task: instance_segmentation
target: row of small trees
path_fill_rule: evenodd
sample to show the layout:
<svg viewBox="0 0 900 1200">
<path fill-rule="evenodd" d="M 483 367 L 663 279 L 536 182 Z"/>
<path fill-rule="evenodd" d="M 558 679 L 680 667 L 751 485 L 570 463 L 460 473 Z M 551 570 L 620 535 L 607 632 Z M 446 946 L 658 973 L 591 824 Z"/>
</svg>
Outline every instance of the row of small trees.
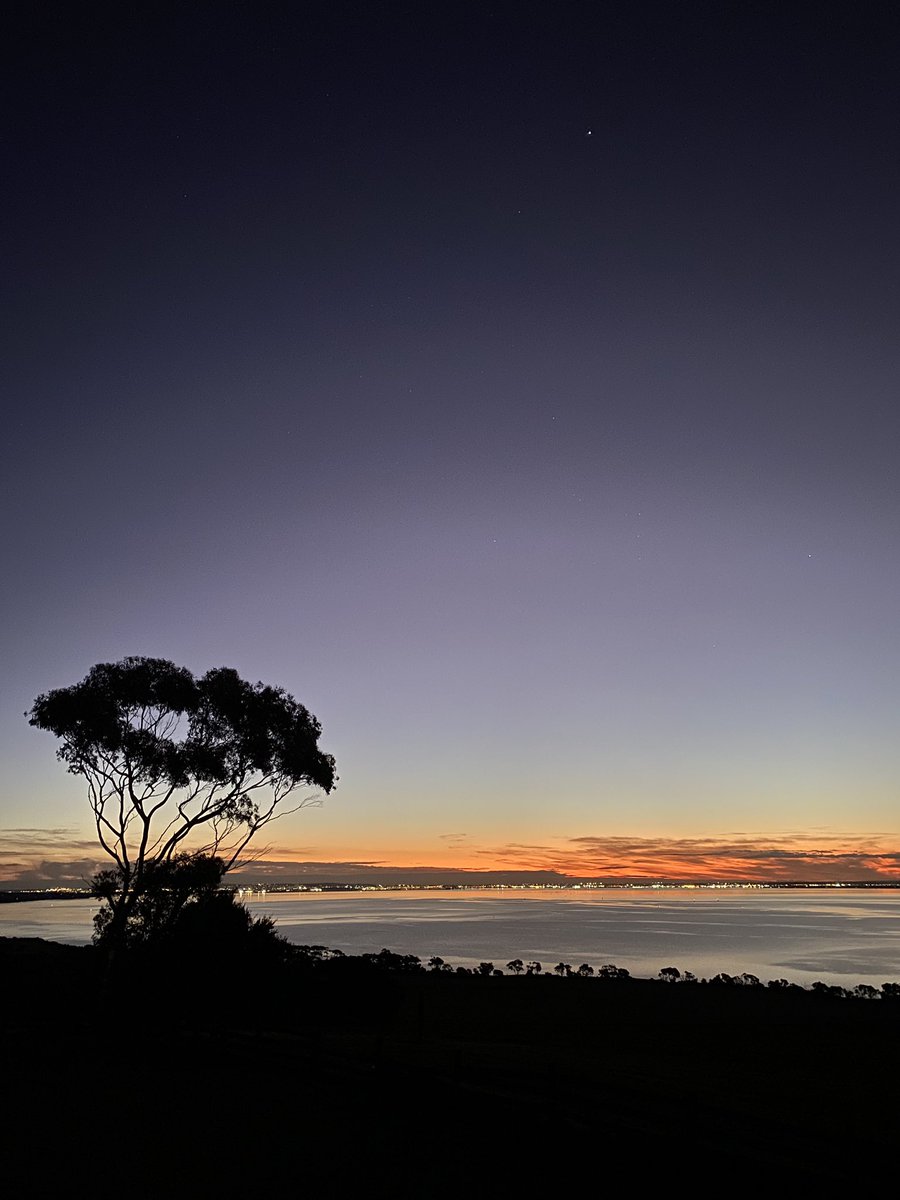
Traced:
<svg viewBox="0 0 900 1200">
<path fill-rule="evenodd" d="M 690 971 L 681 972 L 675 966 L 661 969 L 658 978 L 663 981 L 673 983 L 687 983 L 750 988 L 765 988 L 783 991 L 805 992 L 809 990 L 817 994 L 844 998 L 873 999 L 879 998 L 900 999 L 900 983 L 886 981 L 880 989 L 868 984 L 860 984 L 852 988 L 845 988 L 820 981 L 814 982 L 809 989 L 782 978 L 770 980 L 765 984 L 755 975 L 748 973 L 733 976 L 723 972 L 708 979 L 699 979 Z"/>
<path fill-rule="evenodd" d="M 572 976 L 583 978 L 597 977 L 604 978 L 629 978 L 629 972 L 612 964 L 605 964 L 596 970 L 586 962 L 575 968 L 564 962 L 559 962 L 551 971 L 561 977 Z M 544 972 L 541 962 L 535 960 L 525 961 L 518 957 L 506 963 L 506 969 L 515 976 L 523 975 L 540 975 Z M 477 967 L 471 968 L 459 967 L 455 968 L 456 973 L 471 974 L 486 976 L 503 974 L 502 970 L 495 967 L 492 962 L 482 962 Z M 432 971 L 447 972 L 455 969 L 439 957 L 432 957 L 427 964 Z"/>
<path fill-rule="evenodd" d="M 657 976 L 658 981 L 671 984 L 765 989 L 810 994 L 827 995 L 842 998 L 900 1000 L 900 983 L 885 982 L 880 989 L 865 983 L 850 989 L 817 981 L 809 989 L 781 978 L 763 984 L 757 976 L 747 973 L 733 976 L 723 972 L 708 979 L 698 977 L 693 973 L 670 966 L 662 969 Z M 317 945 L 294 947 L 295 953 L 302 959 L 315 965 L 352 957 L 374 968 L 396 973 L 422 973 L 453 974 L 457 976 L 500 977 L 505 972 L 491 961 L 484 961 L 473 967 L 454 966 L 438 956 L 431 957 L 426 964 L 416 955 L 395 953 L 386 949 L 357 956 L 345 956 L 343 952 Z M 565 962 L 559 962 L 546 973 L 540 961 L 515 958 L 506 963 L 506 970 L 515 977 L 519 975 L 587 979 L 626 980 L 631 978 L 629 971 L 614 964 L 605 964 L 595 969 L 589 963 L 582 963 L 576 968 Z"/>
</svg>

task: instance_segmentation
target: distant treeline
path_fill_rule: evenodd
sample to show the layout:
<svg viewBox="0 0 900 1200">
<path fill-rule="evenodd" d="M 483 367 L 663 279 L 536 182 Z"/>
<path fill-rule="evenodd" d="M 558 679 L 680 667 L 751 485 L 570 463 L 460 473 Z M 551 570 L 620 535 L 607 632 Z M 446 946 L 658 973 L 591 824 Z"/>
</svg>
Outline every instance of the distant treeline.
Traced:
<svg viewBox="0 0 900 1200">
<path fill-rule="evenodd" d="M 294 956 L 307 966 L 333 972 L 371 970 L 393 974 L 433 974 L 484 978 L 505 977 L 505 970 L 485 960 L 474 967 L 454 966 L 436 955 L 425 963 L 416 955 L 395 953 L 385 948 L 378 952 L 351 955 L 320 945 L 292 946 Z M 884 982 L 880 988 L 862 983 L 850 989 L 816 980 L 809 988 L 782 978 L 762 982 L 756 975 L 748 973 L 733 975 L 721 972 L 710 978 L 699 978 L 693 973 L 667 965 L 650 981 L 682 987 L 724 987 L 746 989 L 770 989 L 778 992 L 863 1000 L 883 999 L 900 1001 L 900 982 Z M 509 975 L 537 978 L 572 978 L 580 980 L 623 981 L 635 982 L 627 969 L 608 963 L 595 968 L 586 962 L 575 967 L 562 961 L 546 969 L 540 961 L 514 958 L 505 965 Z"/>
<path fill-rule="evenodd" d="M 86 899 L 91 897 L 90 889 L 79 889 L 48 890 L 38 891 L 0 891 L 0 903 L 6 903 L 28 901 L 49 900 Z"/>
</svg>

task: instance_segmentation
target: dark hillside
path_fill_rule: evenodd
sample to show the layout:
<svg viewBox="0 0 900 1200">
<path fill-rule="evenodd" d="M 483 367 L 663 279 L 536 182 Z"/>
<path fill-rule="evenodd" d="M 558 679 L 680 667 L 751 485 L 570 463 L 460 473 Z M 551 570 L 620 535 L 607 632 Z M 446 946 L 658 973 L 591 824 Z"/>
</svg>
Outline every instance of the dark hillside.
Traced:
<svg viewBox="0 0 900 1200">
<path fill-rule="evenodd" d="M 693 1187 L 784 1182 L 868 1186 L 890 1179 L 900 1109 L 894 1084 L 900 1067 L 900 1003 L 750 988 L 627 980 L 489 977 L 379 971 L 352 959 L 334 971 L 297 969 L 264 987 L 255 979 L 225 978 L 203 989 L 175 975 L 105 987 L 96 953 L 20 939 L 0 943 L 3 996 L 2 1055 L 13 1116 L 4 1126 L 4 1167 L 17 1197 L 48 1196 L 80 1183 L 94 1196 L 234 1196 L 310 1189 L 398 1196 L 445 1195 L 473 1188 L 530 1194 L 540 1185 L 577 1189 L 621 1172 L 625 1186 L 647 1188 L 675 1179 Z"/>
</svg>

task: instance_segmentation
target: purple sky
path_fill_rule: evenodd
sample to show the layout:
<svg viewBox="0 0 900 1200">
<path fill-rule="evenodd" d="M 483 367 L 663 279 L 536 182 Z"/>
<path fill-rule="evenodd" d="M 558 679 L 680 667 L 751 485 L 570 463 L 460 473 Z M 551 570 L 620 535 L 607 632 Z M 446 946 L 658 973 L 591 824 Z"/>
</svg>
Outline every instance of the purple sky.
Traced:
<svg viewBox="0 0 900 1200">
<path fill-rule="evenodd" d="M 78 681 L 95 662 L 148 653 L 203 671 L 218 664 L 287 688 L 319 717 L 342 780 L 332 797 L 278 829 L 280 859 L 476 866 L 528 867 L 603 873 L 628 842 L 666 858 L 674 839 L 715 838 L 723 865 L 737 842 L 767 850 L 843 846 L 877 875 L 871 853 L 899 848 L 900 512 L 897 477 L 900 28 L 894 5 L 326 4 L 163 5 L 141 15 L 104 6 L 21 5 L 8 17 L 4 147 L 3 582 L 0 827 L 38 833 L 8 833 L 7 878 L 47 855 L 81 861 L 91 840 L 81 786 L 54 761 L 52 740 L 22 720 L 37 693 Z"/>
</svg>

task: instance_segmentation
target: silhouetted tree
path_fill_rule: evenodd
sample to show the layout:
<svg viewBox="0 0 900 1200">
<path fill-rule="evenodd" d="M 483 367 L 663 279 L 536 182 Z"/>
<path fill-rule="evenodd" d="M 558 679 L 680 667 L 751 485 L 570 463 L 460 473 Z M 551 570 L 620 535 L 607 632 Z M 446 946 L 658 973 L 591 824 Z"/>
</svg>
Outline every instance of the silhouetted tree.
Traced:
<svg viewBox="0 0 900 1200">
<path fill-rule="evenodd" d="M 380 951 L 363 954 L 362 959 L 382 970 L 401 973 L 416 973 L 424 970 L 418 956 L 407 954 L 399 954 L 384 948 Z"/>
<path fill-rule="evenodd" d="M 337 958 L 342 958 L 346 957 L 343 951 L 336 949 L 331 949 L 322 945 L 299 945 L 294 947 L 294 954 L 308 963 L 318 963 L 327 962 Z"/>
<path fill-rule="evenodd" d="M 224 872 L 224 862 L 212 855 L 179 853 L 167 859 L 147 861 L 140 881 L 133 886 L 133 900 L 128 921 L 120 932 L 120 941 L 129 946 L 145 945 L 164 940 L 171 935 L 187 904 L 206 901 L 218 891 Z M 103 947 L 115 934 L 115 915 L 112 905 L 123 890 L 122 869 L 117 866 L 96 873 L 91 882 L 92 895 L 106 902 L 94 918 L 94 942 Z"/>
<path fill-rule="evenodd" d="M 587 963 L 582 963 L 577 969 L 575 973 L 578 977 L 587 978 L 594 976 L 594 969 Z"/>
<path fill-rule="evenodd" d="M 305 957 L 279 935 L 270 916 L 254 918 L 232 890 L 219 888 L 224 868 L 222 861 L 211 856 L 182 853 L 165 861 L 149 861 L 124 930 L 115 930 L 112 908 L 104 903 L 94 920 L 94 942 L 103 949 L 130 951 L 125 961 L 110 953 L 106 987 L 114 981 L 139 997 L 150 1013 L 176 978 L 182 999 L 189 1005 L 200 1003 L 220 986 L 223 964 L 240 977 L 248 973 L 261 982 L 265 973 Z M 116 867 L 94 876 L 94 895 L 104 900 L 119 890 Z M 329 956 L 333 953 L 317 946 L 316 951 Z M 178 1010 L 168 1007 L 169 1015 Z"/>
<path fill-rule="evenodd" d="M 626 969 L 617 967 L 615 964 L 605 964 L 598 968 L 597 973 L 598 977 L 605 979 L 620 979 L 629 978 L 631 973 Z"/>
<path fill-rule="evenodd" d="M 507 963 L 507 969 L 517 976 L 521 973 L 524 968 L 523 960 L 516 958 Z"/>
<path fill-rule="evenodd" d="M 553 969 L 556 974 L 561 978 L 571 974 L 571 968 L 570 964 L 563 962 L 559 962 Z"/>
<path fill-rule="evenodd" d="M 679 969 L 673 966 L 669 966 L 661 969 L 659 973 L 659 979 L 668 982 L 677 982 L 681 977 L 681 973 Z"/>
<path fill-rule="evenodd" d="M 433 971 L 440 972 L 447 972 L 452 970 L 451 966 L 442 958 L 438 956 L 433 956 L 429 961 L 428 965 Z"/>
<path fill-rule="evenodd" d="M 878 989 L 873 986 L 861 983 L 853 989 L 853 993 L 857 998 L 869 1000 L 878 998 Z"/>
<path fill-rule="evenodd" d="M 542 969 L 541 963 L 537 961 L 533 961 L 526 964 L 526 975 L 536 975 L 541 973 Z"/>
<path fill-rule="evenodd" d="M 769 988 L 798 993 L 805 993 L 806 989 L 799 984 L 791 982 L 783 978 L 779 978 L 774 980 L 770 980 L 766 986 Z"/>
<path fill-rule="evenodd" d="M 139 904 L 147 905 L 151 880 L 158 867 L 188 852 L 221 861 L 224 872 L 233 867 L 254 835 L 271 821 L 316 801 L 309 797 L 287 808 L 287 801 L 300 786 L 313 786 L 330 793 L 336 781 L 334 759 L 317 748 L 321 729 L 315 717 L 281 688 L 245 682 L 233 669 L 217 668 L 199 678 L 166 660 L 132 656 L 116 663 L 97 664 L 80 683 L 39 696 L 27 716 L 31 725 L 48 730 L 62 740 L 58 755 L 72 773 L 84 777 L 100 846 L 116 865 L 112 872 L 100 872 L 97 884 L 111 912 L 102 934 L 111 944 L 125 944 L 128 926 Z"/>
<path fill-rule="evenodd" d="M 838 998 L 845 998 L 847 994 L 846 990 L 838 985 L 830 985 L 822 981 L 815 981 L 811 986 L 811 991 L 815 994 L 821 996 L 826 996 Z"/>
<path fill-rule="evenodd" d="M 491 976 L 494 972 L 494 964 L 491 962 L 481 962 L 475 970 L 475 973 L 484 976 Z"/>
<path fill-rule="evenodd" d="M 176 954 L 182 971 L 189 970 L 206 978 L 207 983 L 218 987 L 219 972 L 208 970 L 209 965 L 227 963 L 233 969 L 271 967 L 286 963 L 296 957 L 295 948 L 278 934 L 273 918 L 266 916 L 254 917 L 231 890 L 218 890 L 204 893 L 186 903 L 169 931 L 151 943 L 151 949 Z"/>
</svg>

